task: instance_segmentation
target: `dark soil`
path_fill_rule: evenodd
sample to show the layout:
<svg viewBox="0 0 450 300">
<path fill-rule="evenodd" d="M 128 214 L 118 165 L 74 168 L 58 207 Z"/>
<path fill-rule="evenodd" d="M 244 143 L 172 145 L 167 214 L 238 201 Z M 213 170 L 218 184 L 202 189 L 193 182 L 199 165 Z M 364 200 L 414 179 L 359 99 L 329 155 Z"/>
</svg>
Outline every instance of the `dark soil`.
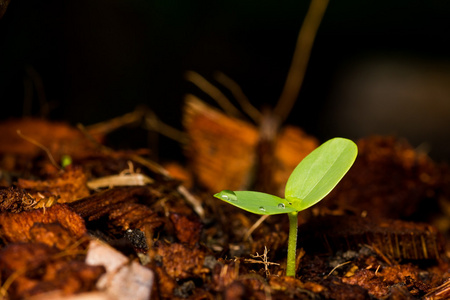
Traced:
<svg viewBox="0 0 450 300">
<path fill-rule="evenodd" d="M 212 192 L 198 180 L 200 176 L 182 164 L 172 164 L 164 168 L 149 159 L 147 150 L 111 150 L 101 145 L 104 136 L 84 133 L 63 123 L 52 123 L 40 120 L 26 119 L 6 122 L 0 125 L 0 236 L 1 296 L 7 299 L 23 299 L 59 290 L 64 296 L 100 292 L 98 281 L 108 266 L 86 264 L 86 255 L 91 240 L 98 238 L 123 253 L 129 261 L 137 261 L 156 275 L 151 288 L 151 299 L 450 299 L 450 247 L 450 174 L 448 166 L 433 162 L 426 154 L 418 153 L 404 140 L 393 137 L 369 137 L 358 141 L 359 154 L 355 164 L 337 187 L 319 204 L 299 215 L 299 232 L 296 279 L 285 275 L 288 227 L 288 217 L 284 215 L 271 216 L 254 228 L 260 217 L 240 210 L 212 197 Z M 72 164 L 62 170 L 53 166 L 45 151 L 16 133 L 17 128 L 28 138 L 45 146 L 58 163 L 64 154 L 71 156 Z M 125 169 L 130 176 L 126 184 L 109 176 L 122 174 Z"/>
</svg>

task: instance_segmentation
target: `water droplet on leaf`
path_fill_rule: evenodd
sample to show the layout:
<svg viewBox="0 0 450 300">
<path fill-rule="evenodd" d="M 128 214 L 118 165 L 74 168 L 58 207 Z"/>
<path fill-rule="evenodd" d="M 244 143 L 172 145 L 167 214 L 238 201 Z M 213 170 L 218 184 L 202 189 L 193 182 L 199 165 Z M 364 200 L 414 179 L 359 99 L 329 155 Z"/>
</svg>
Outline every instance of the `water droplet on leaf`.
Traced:
<svg viewBox="0 0 450 300">
<path fill-rule="evenodd" d="M 220 197 L 220 199 L 227 201 L 236 201 L 238 200 L 236 195 L 233 191 L 227 190 L 223 190 L 223 191 L 215 195 L 216 197 Z"/>
<path fill-rule="evenodd" d="M 278 206 L 279 209 L 285 209 L 285 204 L 281 203 L 279 203 Z"/>
<path fill-rule="evenodd" d="M 260 208 L 259 206 L 259 210 L 262 211 L 266 211 L 266 209 L 265 208 L 261 206 Z"/>
</svg>

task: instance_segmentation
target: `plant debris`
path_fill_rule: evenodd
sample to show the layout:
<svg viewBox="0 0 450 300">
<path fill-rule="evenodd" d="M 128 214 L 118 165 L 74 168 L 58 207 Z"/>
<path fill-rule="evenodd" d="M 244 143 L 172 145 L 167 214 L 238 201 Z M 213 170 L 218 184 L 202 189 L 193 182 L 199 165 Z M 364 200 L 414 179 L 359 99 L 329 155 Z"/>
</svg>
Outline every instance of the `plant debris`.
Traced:
<svg viewBox="0 0 450 300">
<path fill-rule="evenodd" d="M 94 141 L 85 134 L 66 124 L 30 119 L 8 121 L 1 124 L 0 147 L 0 256 L 1 280 L 0 299 L 63 299 L 67 297 L 109 299 L 131 298 L 140 299 L 189 299 L 448 299 L 450 270 L 449 227 L 445 220 L 450 214 L 446 208 L 450 200 L 450 173 L 448 167 L 434 162 L 424 154 L 417 152 L 404 141 L 393 137 L 369 137 L 358 142 L 360 154 L 354 166 L 332 193 L 311 212 L 300 215 L 296 278 L 286 277 L 287 219 L 278 215 L 262 219 L 215 200 L 207 189 L 212 187 L 215 177 L 234 176 L 226 172 L 191 176 L 188 170 L 177 164 L 176 170 L 190 184 L 190 191 L 180 181 L 170 177 L 169 172 L 146 157 L 148 150 L 107 150 L 101 145 L 102 135 L 96 132 Z M 46 147 L 57 162 L 65 155 L 70 155 L 73 164 L 62 169 L 53 166 L 44 150 L 17 136 L 16 129 Z M 125 180 L 113 181 L 124 174 L 139 174 L 141 180 Z M 195 180 L 207 177 L 206 186 Z M 219 182 L 232 182 L 234 178 L 221 178 Z M 88 182 L 101 183 L 89 188 Z"/>
</svg>

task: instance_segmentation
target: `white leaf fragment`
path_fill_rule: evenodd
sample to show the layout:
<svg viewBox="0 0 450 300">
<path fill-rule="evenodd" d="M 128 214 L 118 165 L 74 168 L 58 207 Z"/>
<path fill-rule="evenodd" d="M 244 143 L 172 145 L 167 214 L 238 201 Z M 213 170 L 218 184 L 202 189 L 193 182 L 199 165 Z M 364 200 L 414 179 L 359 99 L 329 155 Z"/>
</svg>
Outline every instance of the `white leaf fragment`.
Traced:
<svg viewBox="0 0 450 300">
<path fill-rule="evenodd" d="M 92 180 L 86 183 L 89 189 L 94 190 L 101 188 L 104 188 L 118 186 L 143 186 L 154 182 L 150 177 L 139 173 L 134 173 L 132 174 L 123 174 L 108 176 L 103 177 Z"/>
<path fill-rule="evenodd" d="M 154 283 L 154 273 L 149 269 L 134 261 L 130 263 L 127 257 L 118 251 L 108 245 L 95 240 L 91 240 L 86 258 L 86 263 L 90 265 L 101 265 L 105 267 L 106 273 L 101 276 L 97 283 L 97 288 L 101 291 L 105 291 L 111 299 L 128 299 L 145 300 L 150 299 L 152 287 Z"/>
</svg>

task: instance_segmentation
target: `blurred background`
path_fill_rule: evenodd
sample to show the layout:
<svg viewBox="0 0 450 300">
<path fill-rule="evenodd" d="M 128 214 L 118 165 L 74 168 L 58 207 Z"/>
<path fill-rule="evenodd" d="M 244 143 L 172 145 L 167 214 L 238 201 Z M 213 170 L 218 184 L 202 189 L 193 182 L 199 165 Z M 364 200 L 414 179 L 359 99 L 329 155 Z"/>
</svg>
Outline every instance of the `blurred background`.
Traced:
<svg viewBox="0 0 450 300">
<path fill-rule="evenodd" d="M 180 129 L 183 97 L 187 93 L 194 93 L 208 102 L 213 103 L 194 86 L 183 79 L 183 72 L 193 69 L 212 81 L 213 71 L 222 71 L 238 83 L 255 106 L 274 105 L 279 98 L 292 56 L 298 33 L 310 1 L 181 1 L 111 0 L 49 1 L 12 0 L 0 23 L 0 81 L 1 119 L 31 115 L 88 125 L 107 120 L 131 111 L 139 104 L 146 104 L 166 123 Z M 450 161 L 450 43 L 450 1 L 368 1 L 345 0 L 331 1 L 318 32 L 302 90 L 287 123 L 299 126 L 322 141 L 335 136 L 342 136 L 355 139 L 373 134 L 392 134 L 407 138 L 412 145 L 426 151 L 438 161 Z M 181 154 L 178 143 L 161 138 L 160 152 L 169 157 Z M 141 146 L 139 136 L 121 139 L 124 147 Z"/>
</svg>

